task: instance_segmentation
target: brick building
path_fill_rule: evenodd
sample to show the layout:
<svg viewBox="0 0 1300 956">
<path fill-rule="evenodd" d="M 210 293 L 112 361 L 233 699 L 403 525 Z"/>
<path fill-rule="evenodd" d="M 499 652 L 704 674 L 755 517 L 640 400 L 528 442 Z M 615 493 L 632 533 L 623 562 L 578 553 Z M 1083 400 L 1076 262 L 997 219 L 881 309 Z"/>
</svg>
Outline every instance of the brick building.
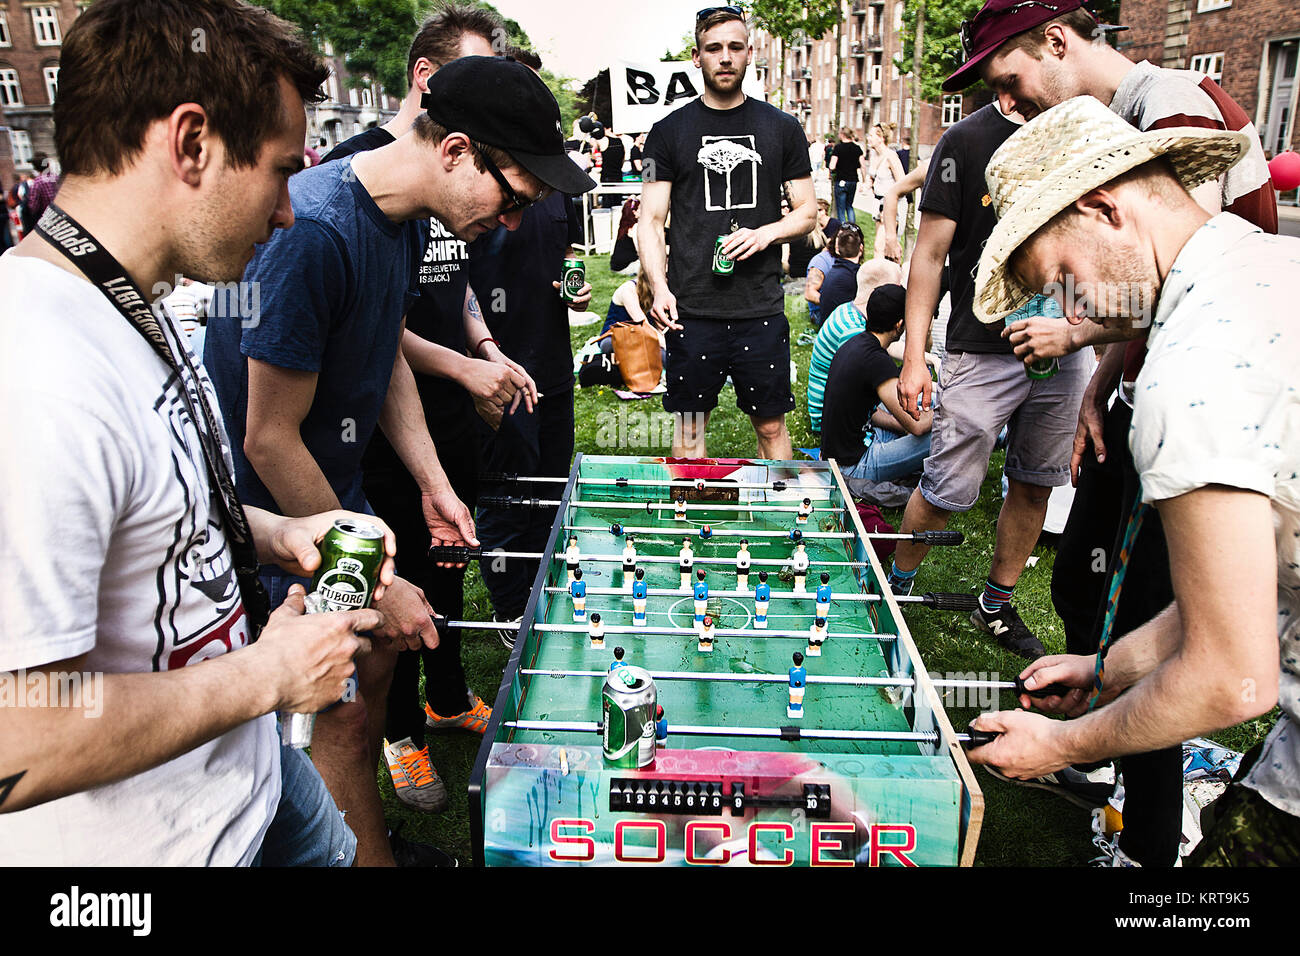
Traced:
<svg viewBox="0 0 1300 956">
<path fill-rule="evenodd" d="M 895 64 L 903 45 L 903 0 L 843 0 L 837 48 L 836 32 L 788 46 L 760 29 L 753 34 L 756 75 L 763 81 L 768 100 L 799 117 L 807 131 L 822 138 L 842 125 L 856 129 L 861 143 L 866 129 L 879 121 L 896 123 L 898 144 L 910 146 L 912 97 L 910 74 L 901 73 Z M 944 130 L 968 112 L 961 96 L 945 97 L 942 103 L 922 103 L 919 128 L 920 156 L 926 157 Z"/>
<path fill-rule="evenodd" d="M 394 116 L 400 107 L 400 98 L 404 90 L 395 97 L 375 83 L 366 83 L 359 87 L 349 87 L 349 77 L 343 57 L 337 55 L 328 41 L 324 46 L 324 54 L 331 67 L 331 75 L 325 85 L 327 97 L 325 102 L 307 108 L 308 128 L 308 142 L 313 145 L 322 138 L 326 140 L 326 150 L 367 128 L 385 123 Z"/>
<path fill-rule="evenodd" d="M 1122 0 L 1120 21 L 1131 28 L 1119 37 L 1118 48 L 1133 60 L 1145 59 L 1168 68 L 1197 70 L 1213 77 L 1254 120 L 1268 157 L 1286 149 L 1300 149 L 1300 126 L 1295 120 L 1298 93 L 1297 64 L 1300 59 L 1300 4 L 1293 0 Z"/>
</svg>

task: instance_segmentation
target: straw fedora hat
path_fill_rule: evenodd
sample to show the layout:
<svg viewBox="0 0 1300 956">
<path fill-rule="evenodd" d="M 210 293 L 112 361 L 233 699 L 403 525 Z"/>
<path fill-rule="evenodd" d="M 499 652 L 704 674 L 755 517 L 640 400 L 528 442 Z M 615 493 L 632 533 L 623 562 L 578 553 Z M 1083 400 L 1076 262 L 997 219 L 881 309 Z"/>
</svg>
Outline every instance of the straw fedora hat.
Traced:
<svg viewBox="0 0 1300 956">
<path fill-rule="evenodd" d="M 1023 287 L 1006 269 L 1009 257 L 1043 225 L 1085 193 L 1154 158 L 1167 156 L 1180 183 L 1189 190 L 1219 176 L 1246 155 L 1250 140 L 1241 132 L 1189 127 L 1171 128 L 1144 132 L 1133 127 L 1092 96 L 1078 96 L 1045 111 L 1008 138 L 992 156 L 985 174 L 997 220 L 978 264 L 973 312 L 982 323 L 994 323 L 1025 304 L 1037 292 Z"/>
</svg>

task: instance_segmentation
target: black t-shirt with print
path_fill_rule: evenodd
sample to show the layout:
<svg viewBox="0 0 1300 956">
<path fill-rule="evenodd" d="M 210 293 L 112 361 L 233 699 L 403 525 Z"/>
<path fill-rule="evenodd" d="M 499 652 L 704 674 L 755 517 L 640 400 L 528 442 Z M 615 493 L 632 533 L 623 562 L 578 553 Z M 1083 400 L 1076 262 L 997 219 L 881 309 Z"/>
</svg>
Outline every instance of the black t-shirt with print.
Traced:
<svg viewBox="0 0 1300 956">
<path fill-rule="evenodd" d="M 729 110 L 713 110 L 697 99 L 682 106 L 654 125 L 646 139 L 644 180 L 670 183 L 672 244 L 668 264 L 668 282 L 683 318 L 739 319 L 765 317 L 784 312 L 779 243 L 738 263 L 730 276 L 716 276 L 711 269 L 716 239 L 736 228 L 756 228 L 781 219 L 781 183 L 811 176 L 805 133 L 796 119 L 770 105 L 748 96 L 741 105 Z"/>
<path fill-rule="evenodd" d="M 1002 326 L 982 324 L 972 312 L 976 271 L 983 248 L 996 222 L 985 178 L 985 169 L 993 153 L 1019 126 L 1001 115 L 994 104 L 989 104 L 952 126 L 941 138 L 932 155 L 920 204 L 921 211 L 938 214 L 954 221 L 956 226 L 948 256 L 949 283 L 952 307 L 947 332 L 946 350 L 951 352 L 1012 353 L 1011 344 L 1000 337 Z"/>
<path fill-rule="evenodd" d="M 822 424 L 822 458 L 835 458 L 842 467 L 856 463 L 862 457 L 864 431 L 871 415 L 880 403 L 878 390 L 881 385 L 899 376 L 899 368 L 873 333 L 865 331 L 846 340 L 836 352 L 827 374 L 824 393 Z"/>
</svg>

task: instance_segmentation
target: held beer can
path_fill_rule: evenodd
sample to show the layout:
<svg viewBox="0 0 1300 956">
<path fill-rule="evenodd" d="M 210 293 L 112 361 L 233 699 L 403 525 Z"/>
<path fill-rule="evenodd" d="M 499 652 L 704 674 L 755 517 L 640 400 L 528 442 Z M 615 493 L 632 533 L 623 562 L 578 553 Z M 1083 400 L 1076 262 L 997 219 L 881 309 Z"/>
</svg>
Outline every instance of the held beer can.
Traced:
<svg viewBox="0 0 1300 956">
<path fill-rule="evenodd" d="M 575 302 L 585 283 L 585 267 L 583 261 L 579 259 L 565 259 L 562 266 L 561 289 L 561 298 L 567 302 Z"/>
<path fill-rule="evenodd" d="M 723 255 L 722 248 L 728 236 L 724 235 L 719 235 L 716 240 L 712 263 L 712 270 L 715 275 L 728 276 L 732 274 L 734 270 L 734 261 Z"/>
<path fill-rule="evenodd" d="M 313 578 L 306 600 L 306 613 L 314 613 L 359 609 L 369 607 L 385 556 L 383 533 L 376 525 L 348 518 L 336 520 L 319 545 L 322 562 Z M 281 719 L 282 740 L 285 745 L 300 749 L 311 745 L 315 714 L 282 714 Z M 356 699 L 356 674 L 349 678 L 343 698 L 344 702 Z"/>
<path fill-rule="evenodd" d="M 1009 326 L 1016 322 L 1040 316 L 1064 319 L 1064 314 L 1058 303 L 1053 298 L 1041 295 L 1034 295 L 1024 306 L 1005 317 L 1005 325 Z M 1044 380 L 1053 377 L 1059 370 L 1059 360 L 1055 358 L 1038 360 L 1026 366 L 1026 376 L 1032 380 Z"/>
<path fill-rule="evenodd" d="M 641 667 L 622 665 L 609 672 L 602 690 L 603 753 L 606 762 L 615 767 L 630 769 L 645 767 L 653 763 L 655 756 L 655 717 L 657 698 L 655 685 L 649 673 Z"/>
</svg>

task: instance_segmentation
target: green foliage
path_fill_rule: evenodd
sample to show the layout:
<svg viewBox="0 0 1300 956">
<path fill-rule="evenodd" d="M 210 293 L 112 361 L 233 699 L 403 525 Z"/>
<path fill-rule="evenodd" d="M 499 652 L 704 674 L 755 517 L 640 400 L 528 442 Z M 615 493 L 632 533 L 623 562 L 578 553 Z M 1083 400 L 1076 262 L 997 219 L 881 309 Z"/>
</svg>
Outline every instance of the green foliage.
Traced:
<svg viewBox="0 0 1300 956">
<path fill-rule="evenodd" d="M 371 77 L 393 96 L 402 97 L 407 89 L 406 62 L 410 44 L 421 18 L 433 6 L 426 0 L 260 0 L 260 4 L 280 16 L 298 25 L 313 38 L 318 49 L 327 41 L 344 56 L 352 85 L 365 85 Z"/>
<path fill-rule="evenodd" d="M 660 59 L 661 62 L 665 62 L 685 60 L 691 59 L 694 46 L 694 33 L 688 31 L 682 35 L 679 45 L 679 49 L 675 52 L 670 49 L 666 49 L 664 54 Z"/>
<path fill-rule="evenodd" d="M 841 0 L 812 0 L 808 3 L 797 0 L 755 0 L 749 12 L 751 22 L 787 44 L 803 43 L 806 38 L 819 39 L 835 28 L 842 18 Z"/>
<path fill-rule="evenodd" d="M 579 116 L 580 112 L 578 101 L 579 95 L 573 88 L 573 81 L 571 77 L 555 74 L 544 67 L 541 71 L 541 77 L 556 100 L 560 110 L 561 120 L 561 128 L 566 132 L 571 129 L 573 121 Z"/>
</svg>

